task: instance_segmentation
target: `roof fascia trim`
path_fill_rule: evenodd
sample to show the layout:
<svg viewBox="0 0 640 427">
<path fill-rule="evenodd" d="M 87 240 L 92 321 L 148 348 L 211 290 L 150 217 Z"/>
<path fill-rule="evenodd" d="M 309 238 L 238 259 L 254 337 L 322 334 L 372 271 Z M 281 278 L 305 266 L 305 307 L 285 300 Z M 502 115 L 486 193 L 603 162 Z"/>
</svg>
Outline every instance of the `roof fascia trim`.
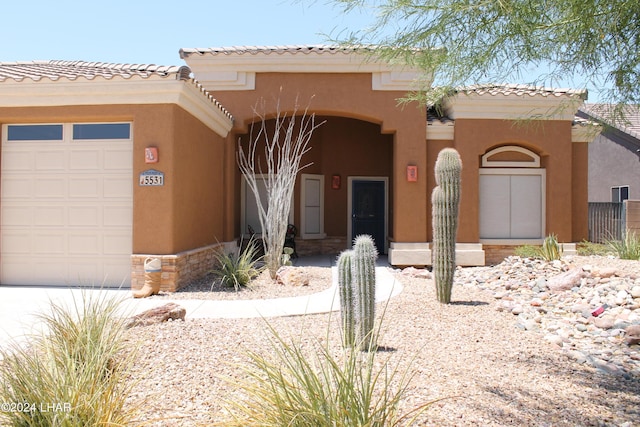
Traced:
<svg viewBox="0 0 640 427">
<path fill-rule="evenodd" d="M 0 87 L 0 107 L 47 107 L 81 105 L 154 104 L 176 104 L 199 119 L 208 127 L 225 138 L 233 125 L 233 119 L 216 105 L 213 100 L 203 93 L 192 80 L 187 81 L 163 79 L 152 80 L 128 79 L 130 80 L 71 81 L 4 82 Z"/>
<path fill-rule="evenodd" d="M 454 140 L 455 127 L 454 123 L 445 124 L 437 123 L 428 123 L 426 131 L 427 140 Z"/>
<path fill-rule="evenodd" d="M 406 91 L 416 89 L 416 81 L 425 74 L 419 70 L 399 65 L 395 66 L 385 62 L 373 61 L 363 55 L 252 55 L 226 54 L 222 56 L 214 55 L 188 56 L 184 59 L 198 81 L 211 91 L 228 90 L 255 90 L 255 74 L 262 73 L 372 73 L 372 90 Z"/>
<path fill-rule="evenodd" d="M 510 94 L 506 95 L 478 94 L 458 94 L 445 100 L 444 105 L 447 115 L 453 119 L 486 119 L 519 120 L 525 119 L 532 120 L 573 120 L 578 109 L 583 103 L 582 99 L 575 95 L 549 95 L 545 96 L 538 94 L 531 95 L 527 94 L 523 95 Z"/>
</svg>

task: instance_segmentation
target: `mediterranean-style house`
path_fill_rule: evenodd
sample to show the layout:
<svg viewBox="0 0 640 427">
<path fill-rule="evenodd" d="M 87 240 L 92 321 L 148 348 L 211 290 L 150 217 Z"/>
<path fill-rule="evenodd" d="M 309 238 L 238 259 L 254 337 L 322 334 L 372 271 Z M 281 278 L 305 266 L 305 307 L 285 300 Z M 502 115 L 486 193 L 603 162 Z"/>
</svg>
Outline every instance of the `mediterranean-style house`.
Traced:
<svg viewBox="0 0 640 427">
<path fill-rule="evenodd" d="M 430 194 L 435 184 L 433 169 L 438 152 L 445 147 L 456 147 L 464 163 L 457 260 L 460 265 L 479 265 L 496 262 L 516 245 L 540 242 L 548 233 L 556 233 L 562 242 L 579 242 L 587 237 L 588 134 L 574 116 L 586 97 L 585 92 L 510 85 L 462 88 L 444 101 L 439 113 L 415 103 L 401 104 L 397 101 L 414 88 L 419 71 L 390 65 L 355 49 L 327 46 L 276 46 L 180 50 L 180 56 L 188 66 L 175 67 L 56 61 L 0 64 L 0 122 L 2 129 L 0 224 L 0 284 L 93 284 L 142 286 L 144 260 L 150 256 L 162 258 L 162 289 L 174 291 L 211 268 L 216 250 L 233 248 L 250 227 L 260 233 L 255 202 L 236 164 L 237 143 L 247 139 L 257 102 L 264 98 L 268 117 L 276 113 L 276 98 L 281 112 L 290 113 L 299 104 L 326 122 L 315 131 L 305 162 L 313 163 L 298 176 L 290 220 L 297 228 L 296 245 L 299 254 L 334 254 L 348 247 L 355 234 L 370 233 L 392 265 L 430 265 L 431 226 Z"/>
</svg>

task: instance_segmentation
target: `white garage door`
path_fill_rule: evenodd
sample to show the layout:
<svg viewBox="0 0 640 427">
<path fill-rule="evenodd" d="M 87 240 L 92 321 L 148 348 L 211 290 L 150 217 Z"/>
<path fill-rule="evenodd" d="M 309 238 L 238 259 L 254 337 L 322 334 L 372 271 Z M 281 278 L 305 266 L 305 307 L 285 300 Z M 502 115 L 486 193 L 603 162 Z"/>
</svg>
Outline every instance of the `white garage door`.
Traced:
<svg viewBox="0 0 640 427">
<path fill-rule="evenodd" d="M 512 170 L 504 169 L 482 169 L 479 182 L 480 194 L 480 239 L 541 239 L 544 235 L 544 169 L 525 170 L 521 169 Z"/>
<path fill-rule="evenodd" d="M 0 237 L 0 283 L 21 285 L 98 286 L 130 285 L 132 234 L 132 144 L 130 123 L 95 124 L 5 125 L 2 130 Z"/>
</svg>

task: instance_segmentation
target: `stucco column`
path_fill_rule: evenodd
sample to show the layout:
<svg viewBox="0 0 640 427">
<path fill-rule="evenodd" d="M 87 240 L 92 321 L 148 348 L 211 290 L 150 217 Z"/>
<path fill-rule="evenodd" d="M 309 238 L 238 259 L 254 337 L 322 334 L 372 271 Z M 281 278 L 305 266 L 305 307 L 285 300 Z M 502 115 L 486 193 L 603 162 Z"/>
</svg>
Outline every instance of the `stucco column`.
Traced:
<svg viewBox="0 0 640 427">
<path fill-rule="evenodd" d="M 414 126 L 400 129 L 396 132 L 394 144 L 393 177 L 393 218 L 392 237 L 394 242 L 427 242 L 427 208 L 429 204 L 427 190 L 427 178 L 429 172 L 427 168 L 426 131 L 423 121 L 418 129 Z M 417 181 L 409 182 L 407 176 L 407 166 L 417 166 Z"/>
<path fill-rule="evenodd" d="M 588 229 L 588 163 L 588 142 L 573 142 L 572 145 L 572 209 L 572 232 L 571 241 L 578 242 L 588 239 L 589 230 Z"/>
<path fill-rule="evenodd" d="M 235 208 L 237 207 L 236 198 L 236 175 L 237 171 L 236 158 L 236 143 L 237 137 L 236 132 L 232 131 L 228 135 L 225 142 L 224 153 L 224 182 L 223 187 L 219 190 L 224 192 L 223 198 L 224 204 L 221 208 L 223 211 L 223 234 L 222 239 L 226 242 L 230 242 L 236 237 L 235 228 L 236 218 L 239 217 L 239 211 Z"/>
</svg>

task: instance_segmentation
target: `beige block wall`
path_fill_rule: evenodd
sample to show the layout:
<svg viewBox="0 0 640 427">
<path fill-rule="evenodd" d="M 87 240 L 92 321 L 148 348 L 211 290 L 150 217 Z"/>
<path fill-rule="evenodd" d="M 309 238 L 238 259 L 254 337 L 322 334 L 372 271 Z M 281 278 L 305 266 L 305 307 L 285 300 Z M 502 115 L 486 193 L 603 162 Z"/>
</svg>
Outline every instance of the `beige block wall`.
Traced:
<svg viewBox="0 0 640 427">
<path fill-rule="evenodd" d="M 638 235 L 640 235 L 640 200 L 625 200 L 626 218 L 626 230 L 634 232 Z"/>
</svg>

